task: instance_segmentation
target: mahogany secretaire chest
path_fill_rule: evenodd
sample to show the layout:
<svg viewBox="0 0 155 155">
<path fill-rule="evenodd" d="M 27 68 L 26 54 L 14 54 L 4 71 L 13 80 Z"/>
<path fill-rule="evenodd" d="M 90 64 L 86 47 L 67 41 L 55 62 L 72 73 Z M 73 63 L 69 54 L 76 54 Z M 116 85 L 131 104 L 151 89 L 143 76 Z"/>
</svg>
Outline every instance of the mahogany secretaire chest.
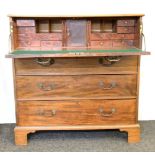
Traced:
<svg viewBox="0 0 155 155">
<path fill-rule="evenodd" d="M 127 15 L 108 15 L 86 16 L 22 16 L 10 15 L 10 29 L 11 51 L 6 57 L 13 58 L 14 81 L 15 89 L 16 113 L 15 142 L 18 145 L 27 145 L 27 134 L 40 130 L 92 130 L 117 129 L 128 132 L 128 142 L 136 142 L 140 141 L 140 127 L 138 123 L 138 106 L 140 59 L 140 55 L 147 55 L 151 53 L 142 50 L 142 15 L 140 14 Z"/>
</svg>

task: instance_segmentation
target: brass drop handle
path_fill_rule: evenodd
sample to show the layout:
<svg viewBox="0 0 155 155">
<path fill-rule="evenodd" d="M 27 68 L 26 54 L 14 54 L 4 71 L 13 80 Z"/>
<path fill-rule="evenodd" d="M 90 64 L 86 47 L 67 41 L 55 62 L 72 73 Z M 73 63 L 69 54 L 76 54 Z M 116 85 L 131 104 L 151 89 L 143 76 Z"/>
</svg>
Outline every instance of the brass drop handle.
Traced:
<svg viewBox="0 0 155 155">
<path fill-rule="evenodd" d="M 107 112 L 103 110 L 105 109 L 101 108 L 100 107 L 99 112 L 101 115 L 101 116 L 106 117 L 111 117 L 116 111 L 116 109 L 114 108 L 111 109 L 111 111 Z"/>
<path fill-rule="evenodd" d="M 106 66 L 109 66 L 116 63 L 117 61 L 118 63 L 121 59 L 121 56 L 104 56 L 106 57 L 99 58 L 99 63 Z"/>
<path fill-rule="evenodd" d="M 115 88 L 116 86 L 116 82 L 112 82 L 106 86 L 105 85 L 103 81 L 100 81 L 99 83 L 99 87 L 105 90 L 109 90 Z"/>
<path fill-rule="evenodd" d="M 46 91 L 50 91 L 54 89 L 55 89 L 55 84 L 53 84 L 53 83 L 48 85 L 43 83 L 38 83 L 37 85 L 40 90 Z"/>
<path fill-rule="evenodd" d="M 121 60 L 121 58 L 119 57 L 106 57 L 106 59 L 110 62 L 117 62 Z"/>
<path fill-rule="evenodd" d="M 36 58 L 34 61 L 40 65 L 45 66 L 49 66 L 53 64 L 54 64 L 55 60 L 54 62 L 54 59 L 50 58 Z"/>
</svg>

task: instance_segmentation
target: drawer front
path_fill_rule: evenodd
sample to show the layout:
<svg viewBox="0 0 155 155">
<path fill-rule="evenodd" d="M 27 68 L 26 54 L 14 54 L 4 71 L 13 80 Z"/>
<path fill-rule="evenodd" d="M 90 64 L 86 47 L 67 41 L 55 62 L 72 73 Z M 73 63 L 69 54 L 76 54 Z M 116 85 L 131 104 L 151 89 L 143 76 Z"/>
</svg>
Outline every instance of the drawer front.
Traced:
<svg viewBox="0 0 155 155">
<path fill-rule="evenodd" d="M 23 32 L 22 34 L 22 32 L 18 34 L 17 35 L 19 41 L 26 41 L 24 40 L 31 41 L 29 40 L 34 41 L 62 41 L 62 33 L 37 33 L 37 35 L 34 33 L 29 33 L 25 32 L 27 31 L 27 29 L 25 30 L 26 27 L 22 27 L 21 30 L 23 29 Z M 26 35 L 24 34 L 23 33 L 28 33 Z"/>
<path fill-rule="evenodd" d="M 19 49 L 26 50 L 61 50 L 62 48 L 62 41 L 41 41 L 25 40 L 20 40 L 19 39 L 18 44 Z"/>
<path fill-rule="evenodd" d="M 113 47 L 126 47 L 130 48 L 134 47 L 135 41 L 133 40 L 114 40 L 113 43 Z"/>
<path fill-rule="evenodd" d="M 129 20 L 117 20 L 117 26 L 135 26 L 135 20 L 131 20 L 133 19 Z"/>
<path fill-rule="evenodd" d="M 126 98 L 135 97 L 136 95 L 136 75 L 85 75 L 81 76 L 17 76 L 16 79 L 17 95 L 17 99 L 22 100 L 20 99 L 29 100 L 50 100 L 71 99 L 75 99 L 79 98 L 84 99 L 96 99 L 113 98 L 111 97 L 120 98 L 118 97 Z"/>
<path fill-rule="evenodd" d="M 18 102 L 17 107 L 17 125 L 22 126 L 41 126 L 62 125 L 107 125 L 128 124 L 132 124 L 136 123 L 136 100 L 85 100 L 83 101 L 26 101 Z"/>
<path fill-rule="evenodd" d="M 91 39 L 89 40 L 96 41 L 100 41 L 109 40 L 107 39 L 112 40 L 123 39 L 127 40 L 130 39 L 134 40 L 135 38 L 135 34 L 125 34 L 111 33 L 91 33 L 90 37 Z"/>
<path fill-rule="evenodd" d="M 117 27 L 117 33 L 135 33 L 135 28 L 133 27 Z"/>
<path fill-rule="evenodd" d="M 34 26 L 35 26 L 35 20 L 31 19 L 27 19 L 29 20 L 25 19 L 24 20 L 22 19 L 23 20 L 17 19 L 16 22 L 17 26 L 19 26 L 26 27 L 24 26 L 28 27 L 31 26 L 29 27 Z"/>
<path fill-rule="evenodd" d="M 137 72 L 137 63 L 138 57 L 136 56 L 124 56 L 117 62 L 114 63 L 110 65 L 102 64 L 99 62 L 100 58 L 66 58 L 68 59 L 62 58 L 55 58 L 53 63 L 48 63 L 50 62 L 49 59 L 42 60 L 45 61 L 46 65 L 42 64 L 39 64 L 38 59 L 15 59 L 15 64 L 16 74 L 19 75 L 69 75 L 98 74 L 132 74 Z"/>
<path fill-rule="evenodd" d="M 62 47 L 62 41 L 41 41 L 41 49 L 46 50 L 56 50 L 60 49 L 61 51 Z"/>
<path fill-rule="evenodd" d="M 92 41 L 91 40 L 90 45 L 92 49 L 95 48 L 102 48 L 100 49 L 105 48 L 112 48 L 112 40 L 106 40 L 104 41 Z"/>
</svg>

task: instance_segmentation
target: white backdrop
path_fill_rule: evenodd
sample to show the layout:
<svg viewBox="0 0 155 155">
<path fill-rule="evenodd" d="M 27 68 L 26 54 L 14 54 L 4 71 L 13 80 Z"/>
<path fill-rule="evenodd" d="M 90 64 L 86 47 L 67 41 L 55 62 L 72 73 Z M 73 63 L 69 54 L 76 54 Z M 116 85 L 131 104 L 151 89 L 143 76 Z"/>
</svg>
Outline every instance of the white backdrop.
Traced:
<svg viewBox="0 0 155 155">
<path fill-rule="evenodd" d="M 36 15 L 41 14 L 80 14 L 119 14 L 123 13 L 126 14 L 143 13 L 146 15 L 143 19 L 144 25 L 144 31 L 146 39 L 147 50 L 152 52 L 151 56 L 142 56 L 141 63 L 140 95 L 139 106 L 139 120 L 155 120 L 155 67 L 155 8 L 153 2 L 155 0 L 24 0 L 26 1 L 18 0 L 0 0 L 0 123 L 15 123 L 15 114 L 14 95 L 12 73 L 12 68 L 11 59 L 6 59 L 4 55 L 8 53 L 9 46 L 8 48 L 9 24 L 7 14 L 28 14 L 32 15 L 32 14 Z"/>
</svg>

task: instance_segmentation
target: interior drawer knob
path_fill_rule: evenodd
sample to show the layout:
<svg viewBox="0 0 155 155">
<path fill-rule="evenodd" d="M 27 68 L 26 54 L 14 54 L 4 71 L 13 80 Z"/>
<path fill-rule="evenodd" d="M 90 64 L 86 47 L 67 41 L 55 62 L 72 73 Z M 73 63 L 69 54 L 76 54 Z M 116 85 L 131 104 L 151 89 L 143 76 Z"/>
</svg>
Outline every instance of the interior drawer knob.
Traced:
<svg viewBox="0 0 155 155">
<path fill-rule="evenodd" d="M 103 42 L 100 42 L 101 47 L 103 44 Z"/>
<path fill-rule="evenodd" d="M 113 107 L 110 111 L 104 111 L 104 109 L 103 108 L 99 108 L 99 114 L 100 112 L 101 116 L 106 117 L 111 117 L 116 111 L 115 107 L 114 109 Z"/>
</svg>

